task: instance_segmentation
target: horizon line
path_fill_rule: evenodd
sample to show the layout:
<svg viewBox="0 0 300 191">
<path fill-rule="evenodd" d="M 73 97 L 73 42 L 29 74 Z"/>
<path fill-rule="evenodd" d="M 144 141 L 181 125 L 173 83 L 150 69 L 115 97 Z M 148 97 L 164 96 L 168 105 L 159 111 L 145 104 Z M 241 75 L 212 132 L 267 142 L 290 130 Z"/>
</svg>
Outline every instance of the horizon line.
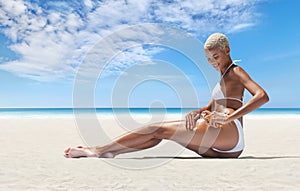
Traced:
<svg viewBox="0 0 300 191">
<path fill-rule="evenodd" d="M 161 107 L 0 107 L 0 109 L 198 109 L 198 107 Z M 255 110 L 260 109 L 300 109 L 300 107 L 260 107 L 262 108 L 258 108 Z"/>
</svg>

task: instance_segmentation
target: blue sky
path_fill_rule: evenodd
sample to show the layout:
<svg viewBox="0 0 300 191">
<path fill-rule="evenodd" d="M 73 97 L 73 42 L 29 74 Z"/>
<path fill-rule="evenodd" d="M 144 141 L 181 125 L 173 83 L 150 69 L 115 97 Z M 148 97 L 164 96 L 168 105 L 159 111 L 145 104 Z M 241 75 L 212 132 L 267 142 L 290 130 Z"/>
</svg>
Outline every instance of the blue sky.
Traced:
<svg viewBox="0 0 300 191">
<path fill-rule="evenodd" d="M 242 60 L 239 64 L 269 93 L 270 101 L 263 107 L 300 107 L 300 89 L 298 83 L 300 79 L 299 70 L 300 42 L 299 1 L 285 0 L 258 0 L 254 1 L 238 0 L 230 0 L 200 1 L 196 0 L 170 1 L 140 0 L 114 1 L 110 0 L 104 1 L 37 1 L 12 0 L 8 1 L 0 1 L 0 75 L 0 107 L 72 107 L 74 82 L 79 67 L 85 60 L 90 51 L 100 42 L 116 31 L 138 24 L 149 23 L 157 23 L 177 28 L 191 35 L 200 42 L 204 42 L 208 35 L 213 32 L 224 32 L 230 39 L 232 58 Z M 178 107 L 183 106 L 182 99 L 187 100 L 184 106 L 199 107 L 209 100 L 210 88 L 205 79 L 206 75 L 212 75 L 218 78 L 218 74 L 203 74 L 196 69 L 194 63 L 178 52 L 167 48 L 155 45 L 144 45 L 129 48 L 125 51 L 117 54 L 108 64 L 98 80 L 94 90 L 95 107 L 122 107 L 126 106 L 135 107 Z M 190 90 L 185 80 L 193 85 L 194 90 L 199 102 L 195 104 L 189 96 Z M 133 30 L 131 34 L 124 34 L 123 40 L 127 39 L 136 40 L 143 34 L 135 34 Z M 133 79 L 141 81 L 133 86 L 126 79 Z M 252 97 L 246 92 L 245 101 Z M 112 41 L 111 44 L 118 44 L 124 41 Z M 90 70 L 98 66 L 90 65 Z M 99 61 L 92 64 L 104 64 Z"/>
</svg>

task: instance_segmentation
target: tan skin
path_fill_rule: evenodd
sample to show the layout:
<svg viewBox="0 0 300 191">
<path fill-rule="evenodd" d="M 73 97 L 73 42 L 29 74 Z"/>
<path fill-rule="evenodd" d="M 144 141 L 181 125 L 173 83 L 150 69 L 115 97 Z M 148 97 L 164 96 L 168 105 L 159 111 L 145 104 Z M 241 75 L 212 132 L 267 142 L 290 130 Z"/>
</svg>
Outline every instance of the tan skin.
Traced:
<svg viewBox="0 0 300 191">
<path fill-rule="evenodd" d="M 91 147 L 84 147 L 80 146 L 73 148 L 69 148 L 64 151 L 64 156 L 68 158 L 87 157 L 107 157 L 112 158 L 119 154 L 137 151 L 153 147 L 160 143 L 164 139 L 174 141 L 204 157 L 221 158 L 238 158 L 243 151 L 228 153 L 223 153 L 212 150 L 211 148 L 216 148 L 220 150 L 229 150 L 235 147 L 238 141 L 238 132 L 233 120 L 238 119 L 242 122 L 242 116 L 258 108 L 269 100 L 267 93 L 255 82 L 249 76 L 240 66 L 233 66 L 226 73 L 221 82 L 221 89 L 226 97 L 232 97 L 242 99 L 245 88 L 254 96 L 248 102 L 243 105 L 239 102 L 235 100 L 222 100 L 216 101 L 212 99 L 206 106 L 195 111 L 188 113 L 185 120 L 169 121 L 160 122 L 145 126 L 121 136 L 117 138 L 111 143 L 103 146 Z M 205 49 L 205 53 L 209 63 L 222 75 L 232 62 L 230 55 L 230 48 L 227 47 L 223 50 L 217 48 Z M 225 116 L 211 112 L 213 109 L 222 113 L 229 112 L 229 116 Z M 220 128 L 215 128 L 211 126 L 217 126 Z M 204 118 L 199 118 L 205 114 Z"/>
</svg>

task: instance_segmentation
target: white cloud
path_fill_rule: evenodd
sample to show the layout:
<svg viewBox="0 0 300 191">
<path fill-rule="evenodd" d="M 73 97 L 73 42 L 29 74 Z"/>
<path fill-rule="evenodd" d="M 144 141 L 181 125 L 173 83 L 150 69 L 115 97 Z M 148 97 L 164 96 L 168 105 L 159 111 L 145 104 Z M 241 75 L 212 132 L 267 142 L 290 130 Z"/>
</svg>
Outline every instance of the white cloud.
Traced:
<svg viewBox="0 0 300 191">
<path fill-rule="evenodd" d="M 141 65 L 156 64 L 153 62 L 151 62 L 151 57 L 156 54 L 164 50 L 163 48 L 159 47 L 153 47 L 145 49 L 142 47 L 134 47 L 126 51 L 124 51 L 120 54 L 115 56 L 107 67 L 106 66 L 104 70 L 102 76 L 106 76 L 109 74 L 119 75 L 121 73 L 126 69 L 133 65 L 133 63 L 138 65 L 141 66 Z"/>
<path fill-rule="evenodd" d="M 229 30 L 228 32 L 232 33 L 235 32 L 241 31 L 254 26 L 254 23 L 244 23 L 240 24 L 237 24 L 230 29 Z"/>
<path fill-rule="evenodd" d="M 23 1 L 21 0 L 12 0 L 8 1 L 4 0 L 1 0 L 0 3 L 1 3 L 1 7 L 5 13 L 6 12 L 10 14 L 8 16 L 16 17 L 25 13 L 26 7 Z"/>
<path fill-rule="evenodd" d="M 84 3 L 87 8 L 90 9 L 93 7 L 93 2 L 90 0 L 84 0 Z"/>
<path fill-rule="evenodd" d="M 84 0 L 81 4 L 77 1 L 53 1 L 39 4 L 28 1 L 18 0 L 0 0 L 0 15 L 1 31 L 13 42 L 9 47 L 20 57 L 18 60 L 10 61 L 0 65 L 0 69 L 9 71 L 21 76 L 44 81 L 60 79 L 72 78 L 76 73 L 77 66 L 81 63 L 87 53 L 98 41 L 112 33 L 112 32 L 131 25 L 143 23 L 163 23 L 175 26 L 191 33 L 199 37 L 204 37 L 211 32 L 215 31 L 219 31 L 227 33 L 240 31 L 255 26 L 256 22 L 257 14 L 254 10 L 255 4 L 259 1 L 236 0 L 219 0 L 207 1 L 191 0 L 173 1 L 137 0 L 117 1 L 113 0 L 99 1 Z M 113 73 L 141 60 L 151 59 L 152 56 L 159 52 L 145 49 L 140 49 L 133 51 L 129 51 L 122 56 L 119 56 L 117 62 L 112 63 L 109 72 Z M 119 44 L 125 39 L 134 41 L 139 34 L 132 32 L 123 35 L 123 39 L 118 39 L 119 42 L 110 42 Z"/>
</svg>

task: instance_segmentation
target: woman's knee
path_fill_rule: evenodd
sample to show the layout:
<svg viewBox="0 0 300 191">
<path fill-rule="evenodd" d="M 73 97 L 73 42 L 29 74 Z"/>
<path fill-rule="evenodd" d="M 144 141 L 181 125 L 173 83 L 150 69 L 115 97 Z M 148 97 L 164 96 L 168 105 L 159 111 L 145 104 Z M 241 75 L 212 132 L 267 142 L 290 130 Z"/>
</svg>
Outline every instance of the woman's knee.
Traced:
<svg viewBox="0 0 300 191">
<path fill-rule="evenodd" d="M 146 127 L 148 132 L 153 134 L 154 137 L 152 138 L 161 139 L 167 139 L 171 137 L 176 131 L 178 127 L 178 123 L 176 122 L 168 123 L 170 122 L 159 122 L 151 124 Z"/>
<path fill-rule="evenodd" d="M 142 128 L 142 132 L 145 134 L 156 134 L 161 132 L 162 131 L 162 127 L 158 124 L 160 123 L 152 123 L 154 124 L 150 124 Z"/>
<path fill-rule="evenodd" d="M 147 127 L 148 132 L 151 132 L 152 133 L 154 138 L 159 139 L 164 139 L 167 132 L 169 132 L 170 128 L 168 126 L 164 125 L 161 123 L 156 123 L 152 124 L 148 126 Z"/>
</svg>

